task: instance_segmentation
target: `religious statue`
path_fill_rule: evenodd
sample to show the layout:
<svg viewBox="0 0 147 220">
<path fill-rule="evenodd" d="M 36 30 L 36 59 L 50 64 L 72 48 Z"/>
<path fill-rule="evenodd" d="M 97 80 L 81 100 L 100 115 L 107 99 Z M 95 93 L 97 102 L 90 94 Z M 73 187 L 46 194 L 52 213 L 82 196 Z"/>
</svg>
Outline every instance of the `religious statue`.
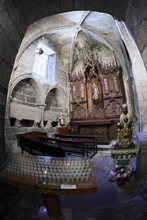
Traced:
<svg viewBox="0 0 147 220">
<path fill-rule="evenodd" d="M 118 86 L 117 77 L 115 77 L 113 78 L 114 82 L 114 87 L 116 92 L 118 92 L 119 91 Z"/>
<path fill-rule="evenodd" d="M 118 143 L 119 146 L 128 147 L 131 145 L 132 145 L 132 119 L 129 113 L 128 114 L 128 109 L 127 104 L 123 104 L 123 109 L 122 107 L 123 112 L 120 117 L 120 122 L 117 124 L 118 128 L 118 133 L 117 137 Z"/>
<path fill-rule="evenodd" d="M 63 127 L 65 124 L 65 118 L 63 114 L 63 111 L 62 113 L 61 111 L 60 116 L 58 120 L 59 125 Z"/>
<path fill-rule="evenodd" d="M 108 94 L 108 89 L 109 91 L 108 87 L 108 83 L 107 79 L 104 79 L 104 82 L 105 94 Z"/>
<path fill-rule="evenodd" d="M 85 94 L 83 82 L 80 87 L 81 95 L 82 100 L 85 96 Z"/>
<path fill-rule="evenodd" d="M 73 99 L 77 98 L 76 97 L 76 88 L 74 84 L 73 86 Z"/>
<path fill-rule="evenodd" d="M 92 86 L 92 99 L 94 100 L 98 100 L 99 96 L 99 91 L 98 87 L 95 83 L 95 81 Z"/>
</svg>

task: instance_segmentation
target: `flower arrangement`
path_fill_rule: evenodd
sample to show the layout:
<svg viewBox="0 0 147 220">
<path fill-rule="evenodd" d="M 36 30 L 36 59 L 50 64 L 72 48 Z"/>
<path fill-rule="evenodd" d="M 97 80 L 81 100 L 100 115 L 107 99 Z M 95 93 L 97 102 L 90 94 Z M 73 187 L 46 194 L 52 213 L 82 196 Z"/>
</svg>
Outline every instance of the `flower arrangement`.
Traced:
<svg viewBox="0 0 147 220">
<path fill-rule="evenodd" d="M 110 178 L 111 180 L 115 180 L 119 182 L 123 182 L 130 179 L 133 173 L 133 171 L 132 167 L 128 165 L 124 166 L 122 166 L 118 164 L 116 165 L 115 166 L 111 171 L 110 174 Z"/>
</svg>

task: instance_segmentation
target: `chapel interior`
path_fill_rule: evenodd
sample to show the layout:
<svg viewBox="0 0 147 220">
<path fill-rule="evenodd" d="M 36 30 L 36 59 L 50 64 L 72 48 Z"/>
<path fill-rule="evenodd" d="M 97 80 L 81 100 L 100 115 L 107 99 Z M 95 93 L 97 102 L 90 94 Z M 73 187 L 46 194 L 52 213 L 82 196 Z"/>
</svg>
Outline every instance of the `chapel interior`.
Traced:
<svg viewBox="0 0 147 220">
<path fill-rule="evenodd" d="M 0 0 L 0 125 L 0 220 L 30 220 L 34 219 L 51 220 L 132 220 L 147 220 L 147 215 L 147 84 L 147 4 L 145 0 L 127 0 L 121 1 L 113 0 L 71 0 Z"/>
</svg>

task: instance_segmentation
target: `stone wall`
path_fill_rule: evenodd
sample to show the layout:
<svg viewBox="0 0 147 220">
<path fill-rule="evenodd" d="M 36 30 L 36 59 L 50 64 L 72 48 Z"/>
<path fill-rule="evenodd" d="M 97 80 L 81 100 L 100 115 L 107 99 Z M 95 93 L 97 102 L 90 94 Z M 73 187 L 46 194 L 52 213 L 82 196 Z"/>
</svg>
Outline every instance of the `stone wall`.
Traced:
<svg viewBox="0 0 147 220">
<path fill-rule="evenodd" d="M 118 24 L 121 36 L 124 43 L 127 49 L 129 58 L 131 64 L 132 78 L 134 78 L 135 85 L 136 89 L 136 99 L 134 99 L 136 104 L 136 107 L 137 105 L 139 110 L 138 125 L 138 131 L 143 132 L 147 132 L 147 109 L 146 111 L 147 103 L 146 95 L 145 95 L 147 92 L 147 73 L 141 56 L 134 40 L 127 29 L 124 23 L 120 22 L 118 22 Z"/>
<path fill-rule="evenodd" d="M 37 24 L 34 29 L 34 26 L 29 27 L 27 32 L 19 49 L 14 65 L 10 80 L 7 102 L 6 111 L 6 124 L 5 128 L 6 138 L 6 144 L 8 151 L 15 152 L 19 152 L 19 148 L 17 140 L 17 134 L 22 133 L 36 129 L 37 130 L 46 131 L 50 137 L 56 132 L 52 128 L 52 121 L 58 121 L 59 116 L 61 111 L 65 112 L 66 117 L 68 116 L 67 109 L 68 93 L 66 93 L 67 83 L 67 76 L 65 73 L 66 71 L 63 62 L 61 52 L 59 51 L 59 47 L 51 42 L 45 37 L 43 41 L 44 45 L 57 53 L 56 58 L 55 81 L 54 85 L 48 83 L 48 78 L 38 76 L 35 72 L 35 68 L 34 68 L 36 56 L 35 51 L 37 48 L 39 43 L 42 42 L 42 37 L 37 35 L 38 31 L 38 27 L 40 28 Z M 44 23 L 43 23 L 41 27 L 44 28 Z"/>
<path fill-rule="evenodd" d="M 23 16 L 21 16 L 21 13 L 11 1 L 10 5 L 7 8 L 3 0 L 0 3 L 0 42 L 1 46 L 0 53 L 0 122 L 1 120 L 0 127 L 0 165 L 3 164 L 7 151 L 5 148 L 4 130 L 5 112 L 5 107 L 7 92 L 10 75 L 12 70 L 15 57 L 19 47 L 26 28 L 26 24 L 25 20 Z"/>
<path fill-rule="evenodd" d="M 140 61 L 139 54 L 139 53 L 134 54 L 133 51 L 133 47 L 136 47 L 132 45 L 129 50 L 130 52 L 132 51 L 131 55 L 132 63 L 132 68 L 134 68 L 134 75 L 136 74 L 135 79 L 136 77 L 136 87 L 138 91 L 138 100 L 140 104 L 140 113 L 142 122 L 141 123 L 141 131 L 146 132 L 147 132 L 147 96 L 146 98 L 147 90 L 147 70 L 146 72 L 147 66 L 147 16 L 147 5 L 146 0 L 141 0 L 139 1 L 135 0 L 131 0 L 128 9 L 126 18 L 126 22 L 125 22 L 135 41 L 137 45 L 141 55 L 144 62 L 144 64 L 141 59 Z M 131 40 L 130 38 L 130 43 L 132 43 Z"/>
<path fill-rule="evenodd" d="M 3 166 L 5 161 L 6 161 L 6 155 L 9 153 L 7 148 L 5 148 L 4 126 L 5 122 L 5 106 L 7 94 L 8 85 L 15 58 L 23 36 L 27 27 L 25 18 L 13 3 L 12 1 L 8 2 L 10 3 L 9 5 L 5 5 L 4 1 L 0 1 L 0 57 L 0 167 Z M 3 219 L 5 215 L 7 215 L 10 210 L 12 210 L 15 205 L 17 201 L 17 195 L 16 190 L 15 190 L 4 184 L 0 182 L 0 218 Z"/>
<path fill-rule="evenodd" d="M 35 106 L 36 100 L 35 93 L 31 85 L 25 80 L 22 81 L 16 85 L 16 86 L 13 91 L 11 97 L 12 95 L 12 100 L 16 102 L 17 103 L 30 106 Z"/>
<path fill-rule="evenodd" d="M 134 38 L 139 49 L 147 69 L 147 4 L 146 0 L 131 0 L 128 9 L 126 19 L 126 23 L 133 37 Z"/>
</svg>

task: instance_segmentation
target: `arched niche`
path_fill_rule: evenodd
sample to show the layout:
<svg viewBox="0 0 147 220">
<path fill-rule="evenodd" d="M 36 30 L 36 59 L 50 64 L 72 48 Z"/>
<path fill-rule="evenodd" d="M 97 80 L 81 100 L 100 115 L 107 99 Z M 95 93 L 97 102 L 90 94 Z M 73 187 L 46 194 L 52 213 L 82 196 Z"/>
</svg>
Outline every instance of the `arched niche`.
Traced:
<svg viewBox="0 0 147 220">
<path fill-rule="evenodd" d="M 23 127 L 30 127 L 35 126 L 41 122 L 41 110 L 38 106 L 45 104 L 43 98 L 44 96 L 39 86 L 35 81 L 34 79 L 30 78 L 24 78 L 13 85 L 13 88 L 9 98 L 10 98 L 9 107 L 10 126 Z"/>
<path fill-rule="evenodd" d="M 50 126 L 52 122 L 58 122 L 58 118 L 60 117 L 60 113 L 63 112 L 63 113 L 66 118 L 66 123 L 68 120 L 67 116 L 68 118 L 67 111 L 68 111 L 66 105 L 67 107 L 67 97 L 65 93 L 62 88 L 57 87 L 53 87 L 52 89 L 51 87 L 47 94 L 45 101 L 45 107 L 44 118 L 44 122 L 46 126 Z"/>
<path fill-rule="evenodd" d="M 32 83 L 30 83 L 30 79 L 25 79 L 23 80 L 16 84 L 16 85 L 13 90 L 11 95 L 12 101 L 13 102 L 15 102 L 26 105 L 35 106 L 36 102 L 36 96 L 35 91 L 32 85 Z"/>
</svg>

